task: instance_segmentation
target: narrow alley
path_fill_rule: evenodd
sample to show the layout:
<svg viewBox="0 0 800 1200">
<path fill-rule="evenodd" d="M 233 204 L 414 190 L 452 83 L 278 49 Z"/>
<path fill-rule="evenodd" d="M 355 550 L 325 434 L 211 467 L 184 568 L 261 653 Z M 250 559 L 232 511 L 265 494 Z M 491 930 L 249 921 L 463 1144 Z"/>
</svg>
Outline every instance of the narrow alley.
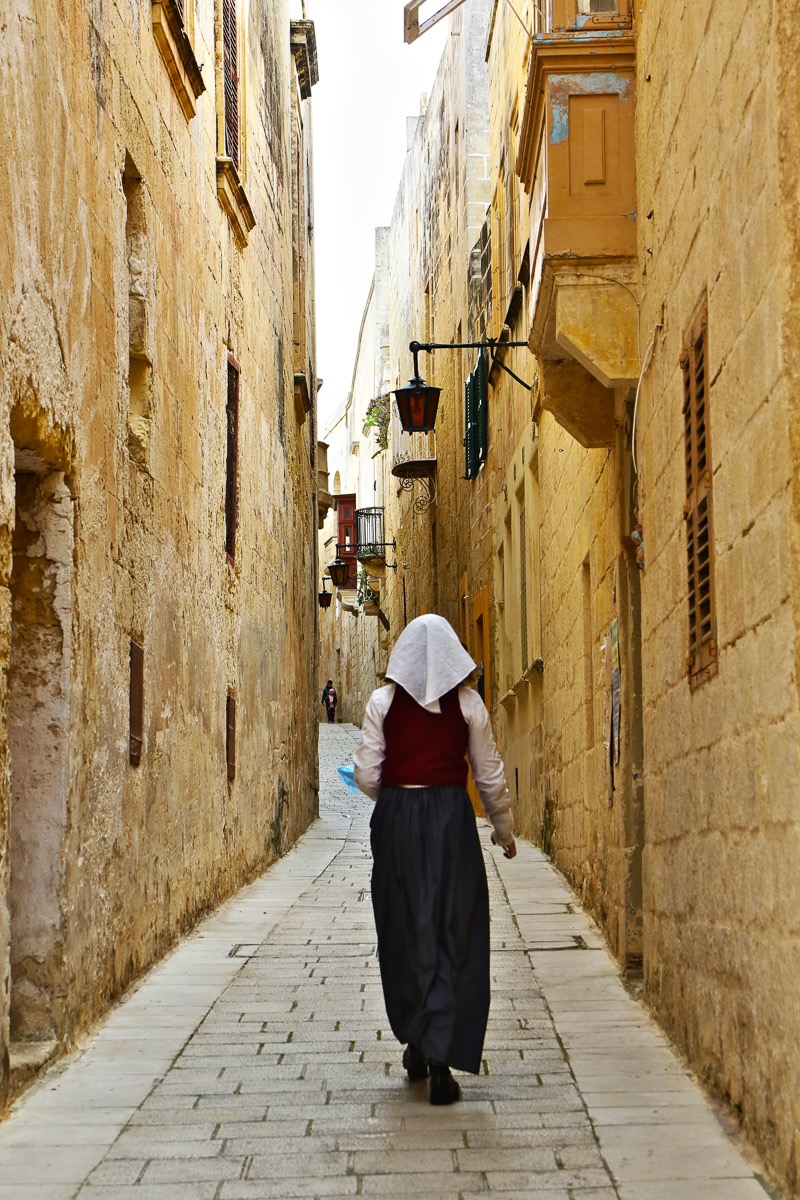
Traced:
<svg viewBox="0 0 800 1200">
<path fill-rule="evenodd" d="M 430 1109 L 425 1084 L 408 1084 L 383 1010 L 370 899 L 369 802 L 346 791 L 336 772 L 358 744 L 357 727 L 339 723 L 320 727 L 321 816 L 295 848 L 198 927 L 120 1003 L 79 1053 L 57 1065 L 20 1099 L 0 1129 L 0 1200 L 243 1200 L 247 1198 L 386 1196 L 444 1200 L 493 1192 L 508 1200 L 761 1200 L 768 1194 L 696 1084 L 639 1003 L 627 993 L 596 929 L 540 851 L 521 841 L 517 860 L 505 862 L 482 828 L 492 900 L 492 1008 L 481 1076 L 462 1076 L 464 1099 L 450 1109 Z"/>
</svg>

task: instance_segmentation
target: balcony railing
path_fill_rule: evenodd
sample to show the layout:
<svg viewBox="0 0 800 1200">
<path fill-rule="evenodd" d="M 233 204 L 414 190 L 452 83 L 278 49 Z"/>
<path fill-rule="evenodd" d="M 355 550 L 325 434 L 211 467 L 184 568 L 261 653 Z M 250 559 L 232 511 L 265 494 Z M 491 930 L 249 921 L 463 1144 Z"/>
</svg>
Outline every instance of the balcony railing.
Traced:
<svg viewBox="0 0 800 1200">
<path fill-rule="evenodd" d="M 360 560 L 377 560 L 385 563 L 387 548 L 395 549 L 396 543 L 385 541 L 384 520 L 384 507 L 371 507 L 367 508 L 356 509 L 355 513 L 356 527 L 356 538 L 355 555 Z"/>
</svg>

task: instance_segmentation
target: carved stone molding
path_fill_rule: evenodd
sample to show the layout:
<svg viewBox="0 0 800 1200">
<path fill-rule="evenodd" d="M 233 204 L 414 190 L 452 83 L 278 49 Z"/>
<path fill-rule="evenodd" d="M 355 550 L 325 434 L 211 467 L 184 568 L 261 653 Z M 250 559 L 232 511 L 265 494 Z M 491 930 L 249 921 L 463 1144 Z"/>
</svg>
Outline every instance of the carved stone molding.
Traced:
<svg viewBox="0 0 800 1200">
<path fill-rule="evenodd" d="M 183 112 L 187 119 L 191 119 L 196 113 L 196 101 L 206 88 L 179 10 L 174 0 L 154 0 L 151 10 L 153 33 Z"/>
<path fill-rule="evenodd" d="M 246 245 L 250 231 L 255 227 L 256 221 L 232 159 L 228 157 L 218 157 L 216 162 L 217 170 L 217 192 L 220 203 L 229 218 L 237 244 L 242 248 Z"/>
</svg>

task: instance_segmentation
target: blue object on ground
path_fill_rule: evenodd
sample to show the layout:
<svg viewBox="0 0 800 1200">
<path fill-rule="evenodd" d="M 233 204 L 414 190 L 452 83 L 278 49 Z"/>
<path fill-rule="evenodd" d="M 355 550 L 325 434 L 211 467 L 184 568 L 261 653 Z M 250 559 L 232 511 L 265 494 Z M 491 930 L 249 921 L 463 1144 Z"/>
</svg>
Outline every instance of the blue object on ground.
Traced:
<svg viewBox="0 0 800 1200">
<path fill-rule="evenodd" d="M 338 772 L 343 782 L 349 791 L 357 793 L 360 791 L 354 780 L 354 768 L 352 763 L 338 768 Z"/>
</svg>

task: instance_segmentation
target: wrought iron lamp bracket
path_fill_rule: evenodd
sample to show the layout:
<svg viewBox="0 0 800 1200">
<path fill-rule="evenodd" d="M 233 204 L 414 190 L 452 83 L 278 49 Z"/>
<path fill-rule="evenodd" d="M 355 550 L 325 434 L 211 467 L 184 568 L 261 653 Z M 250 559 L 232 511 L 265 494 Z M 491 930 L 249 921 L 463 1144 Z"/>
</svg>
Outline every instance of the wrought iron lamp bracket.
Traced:
<svg viewBox="0 0 800 1200">
<path fill-rule="evenodd" d="M 359 553 L 359 549 L 358 545 L 337 544 L 337 558 L 341 556 L 341 550 L 354 555 L 358 559 Z M 376 543 L 369 542 L 369 546 L 378 549 L 385 549 L 390 548 L 396 555 L 396 538 L 390 542 Z M 384 557 L 384 564 L 388 569 L 397 570 L 397 562 L 391 563 L 387 562 Z M 364 548 L 362 547 L 362 553 Z"/>
<path fill-rule="evenodd" d="M 415 483 L 420 483 L 420 494 L 414 499 L 413 506 L 415 512 L 423 513 L 430 509 L 436 501 L 436 493 L 435 482 L 432 476 L 424 475 L 410 477 L 400 477 L 399 482 L 402 489 L 409 492 L 413 491 Z"/>
<path fill-rule="evenodd" d="M 463 343 L 438 343 L 428 342 L 424 343 L 414 340 L 409 343 L 409 349 L 413 356 L 414 370 L 414 384 L 422 384 L 419 374 L 418 363 L 418 355 L 421 350 L 430 353 L 438 349 L 487 349 L 491 352 L 492 363 L 497 362 L 498 366 L 513 378 L 518 383 L 530 391 L 531 385 L 527 383 L 512 371 L 498 356 L 498 350 L 502 348 L 530 348 L 527 341 L 509 341 L 493 338 L 487 338 L 482 340 Z"/>
</svg>

